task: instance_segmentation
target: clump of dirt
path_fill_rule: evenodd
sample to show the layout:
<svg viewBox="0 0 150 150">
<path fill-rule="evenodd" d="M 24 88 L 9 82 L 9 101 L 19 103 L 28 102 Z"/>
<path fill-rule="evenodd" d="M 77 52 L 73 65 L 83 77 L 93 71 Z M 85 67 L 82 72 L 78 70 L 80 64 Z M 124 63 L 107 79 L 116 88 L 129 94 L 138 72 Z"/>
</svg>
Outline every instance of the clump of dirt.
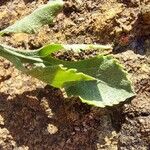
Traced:
<svg viewBox="0 0 150 150">
<path fill-rule="evenodd" d="M 34 35 L 29 35 L 20 33 L 10 35 L 0 38 L 0 42 L 10 45 L 17 48 L 30 49 L 38 48 L 47 43 L 55 42 L 58 43 L 114 43 L 113 56 L 119 60 L 125 67 L 134 86 L 136 97 L 133 99 L 114 107 L 102 109 L 82 104 L 77 98 L 66 99 L 63 92 L 58 89 L 47 86 L 43 83 L 29 76 L 23 74 L 15 69 L 12 64 L 0 57 L 0 145 L 0 149 L 21 149 L 25 150 L 30 149 L 75 150 L 82 149 L 91 150 L 102 149 L 106 150 L 119 149 L 123 150 L 134 149 L 149 149 L 150 143 L 150 87 L 150 61 L 148 57 L 149 49 L 149 10 L 148 8 L 149 4 L 148 0 L 143 1 L 137 0 L 136 1 L 130 0 L 109 0 L 105 1 L 101 0 L 65 0 L 66 3 L 64 7 L 63 12 L 59 14 L 55 20 L 53 25 L 43 27 Z M 0 2 L 0 29 L 3 29 L 31 12 L 40 5 L 47 2 L 47 0 L 8 0 Z M 75 54 L 71 50 L 70 52 L 58 53 L 56 55 L 59 59 L 72 60 L 85 59 L 99 54 L 99 51 L 88 51 Z"/>
</svg>

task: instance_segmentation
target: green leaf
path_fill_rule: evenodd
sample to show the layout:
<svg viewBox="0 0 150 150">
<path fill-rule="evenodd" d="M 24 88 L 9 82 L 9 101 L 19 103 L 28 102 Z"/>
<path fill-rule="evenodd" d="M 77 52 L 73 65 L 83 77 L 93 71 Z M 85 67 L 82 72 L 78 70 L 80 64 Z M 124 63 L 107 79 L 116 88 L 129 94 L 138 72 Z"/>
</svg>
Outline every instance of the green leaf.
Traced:
<svg viewBox="0 0 150 150">
<path fill-rule="evenodd" d="M 61 65 L 57 65 L 55 66 L 48 66 L 42 67 L 44 66 L 38 67 L 36 66 L 35 68 L 31 70 L 25 71 L 25 73 L 30 75 L 46 83 L 58 88 L 63 88 L 64 86 L 65 85 L 70 82 L 82 81 L 86 80 L 86 81 L 90 80 L 94 80 L 94 78 L 92 77 L 77 71 L 76 69 L 69 69 L 65 68 Z"/>
<path fill-rule="evenodd" d="M 33 33 L 37 32 L 38 29 L 44 25 L 52 23 L 54 18 L 59 13 L 62 8 L 63 4 L 63 1 L 61 0 L 55 0 L 57 1 L 52 1 L 47 4 L 44 5 L 35 10 L 34 12 L 20 20 L 21 21 L 18 21 L 14 24 L 5 29 L 0 32 L 1 35 L 5 33 L 16 33 L 20 32 L 29 33 Z"/>
<path fill-rule="evenodd" d="M 57 66 L 55 63 L 53 64 L 45 61 L 40 58 L 36 57 L 38 56 L 38 51 L 27 51 L 29 52 L 23 51 L 18 51 L 13 48 L 6 46 L 2 46 L 1 44 L 0 49 L 0 55 L 12 62 L 16 67 L 18 69 L 29 75 L 30 75 L 36 78 L 53 86 L 58 88 L 62 88 L 63 86 L 69 82 L 78 81 L 90 80 L 94 80 L 94 78 L 81 72 L 77 72 L 77 70 L 75 69 L 68 69 L 64 67 L 60 64 L 58 62 Z M 25 67 L 26 65 L 30 67 L 29 68 Z"/>
<path fill-rule="evenodd" d="M 20 51 L 22 50 L 17 51 L 16 49 L 6 46 L 1 46 L 0 49 L 1 52 L 0 55 L 6 58 L 16 65 L 16 67 L 25 73 L 37 78 L 55 87 L 61 88 L 65 88 L 66 92 L 68 96 L 79 96 L 82 102 L 96 106 L 101 107 L 107 106 L 111 106 L 125 100 L 135 95 L 131 87 L 131 84 L 127 77 L 127 73 L 123 69 L 116 60 L 109 56 L 99 56 L 85 60 L 75 62 L 71 61 L 65 61 L 54 58 L 51 57 L 51 53 L 59 50 L 63 50 L 66 48 L 65 45 L 55 44 L 50 45 L 46 46 L 37 50 L 31 51 Z M 27 63 L 31 64 L 29 70 L 22 65 Z M 68 50 L 75 48 L 70 45 L 70 49 Z M 99 45 L 92 45 L 96 47 Z M 87 46 L 88 48 L 92 48 Z M 77 47 L 75 51 L 78 49 Z M 83 49 L 83 44 L 82 47 Z"/>
<path fill-rule="evenodd" d="M 123 67 L 119 64 L 117 60 L 110 56 L 101 56 L 103 55 L 85 60 L 83 60 L 75 62 L 69 61 L 71 62 L 59 60 L 55 58 L 50 57 L 42 58 L 49 62 L 53 62 L 55 64 L 63 64 L 63 66 L 69 68 L 67 69 L 74 68 L 79 72 L 81 72 L 94 78 L 96 80 L 90 81 L 80 81 L 67 83 L 64 87 L 68 96 L 79 96 L 82 102 L 96 106 L 101 107 L 107 106 L 111 106 L 118 103 L 123 101 L 135 95 L 132 88 L 131 87 L 131 83 L 127 77 L 127 73 L 124 71 Z"/>
<path fill-rule="evenodd" d="M 107 84 L 106 82 L 102 82 L 101 80 L 96 80 L 98 81 L 86 81 L 76 82 L 76 83 L 71 85 L 71 86 L 65 88 L 66 92 L 68 95 L 69 96 L 79 96 L 82 102 L 99 107 L 112 106 L 126 100 L 126 99 L 134 96 L 134 94 L 132 90 L 128 90 L 128 89 L 127 85 L 126 88 L 122 88 L 112 87 L 112 86 Z"/>
<path fill-rule="evenodd" d="M 111 106 L 125 100 L 135 95 L 131 87 L 131 84 L 127 77 L 127 74 L 123 69 L 118 63 L 116 60 L 109 56 L 97 56 L 97 57 L 90 59 L 81 61 L 65 65 L 69 68 L 71 67 L 77 69 L 77 71 L 80 71 L 95 78 L 97 80 L 91 81 L 84 81 L 76 82 L 66 85 L 65 89 L 69 97 L 70 96 L 78 96 L 81 98 L 82 102 L 96 106 L 101 107 L 107 106 Z"/>
</svg>

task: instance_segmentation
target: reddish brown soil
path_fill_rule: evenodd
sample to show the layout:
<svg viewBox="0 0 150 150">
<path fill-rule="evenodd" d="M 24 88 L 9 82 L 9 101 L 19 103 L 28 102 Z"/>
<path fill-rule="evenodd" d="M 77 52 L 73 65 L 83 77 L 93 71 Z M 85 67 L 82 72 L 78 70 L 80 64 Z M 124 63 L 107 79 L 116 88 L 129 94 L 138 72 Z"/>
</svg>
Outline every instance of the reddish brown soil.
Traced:
<svg viewBox="0 0 150 150">
<path fill-rule="evenodd" d="M 27 149 L 32 150 L 34 149 L 39 150 L 43 149 L 54 150 L 107 150 L 138 150 L 148 150 L 150 146 L 150 61 L 149 57 L 150 49 L 150 34 L 149 30 L 150 24 L 149 2 L 140 0 L 105 0 L 66 0 L 66 4 L 63 10 L 56 19 L 54 25 L 44 27 L 35 35 L 17 34 L 0 38 L 0 42 L 16 47 L 27 48 L 32 49 L 40 47 L 46 43 L 56 42 L 59 43 L 114 43 L 113 55 L 123 64 L 128 72 L 136 93 L 136 97 L 114 107 L 102 109 L 83 104 L 75 99 L 65 99 L 61 91 L 53 88 L 16 70 L 7 60 L 0 58 L 0 150 Z M 0 0 L 0 29 L 3 29 L 24 16 L 31 12 L 40 5 L 47 2 L 47 0 Z M 83 58 L 87 55 L 93 55 L 98 52 L 88 54 L 84 54 Z M 65 57 L 69 57 L 67 53 Z"/>
</svg>

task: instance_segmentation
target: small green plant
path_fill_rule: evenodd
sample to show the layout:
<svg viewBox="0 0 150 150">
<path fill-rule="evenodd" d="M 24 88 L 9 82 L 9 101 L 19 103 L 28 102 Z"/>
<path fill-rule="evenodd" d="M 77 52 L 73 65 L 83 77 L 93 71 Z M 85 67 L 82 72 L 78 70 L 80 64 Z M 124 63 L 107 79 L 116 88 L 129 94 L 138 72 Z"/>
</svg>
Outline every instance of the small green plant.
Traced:
<svg viewBox="0 0 150 150">
<path fill-rule="evenodd" d="M 100 107 L 111 106 L 125 100 L 130 97 L 134 96 L 134 92 L 132 91 L 131 84 L 127 77 L 127 73 L 126 73 L 118 62 L 110 56 L 99 55 L 95 57 L 83 60 L 77 61 L 68 61 L 60 60 L 51 56 L 52 53 L 62 50 L 73 50 L 74 52 L 78 52 L 81 50 L 88 50 L 93 49 L 106 50 L 112 47 L 108 45 L 88 44 L 74 44 L 70 45 L 58 44 L 50 44 L 36 50 L 20 50 L 10 47 L 6 45 L 0 44 L 0 55 L 13 63 L 17 69 L 21 70 L 21 71 L 57 88 L 64 88 L 68 96 L 76 96 L 80 97 L 81 101 L 88 104 Z M 35 33 L 43 25 L 52 23 L 53 19 L 63 7 L 63 2 L 59 0 L 57 1 L 53 1 L 39 8 L 32 13 L 16 23 L 1 31 L 0 32 L 1 36 L 4 36 L 6 34 L 22 32 L 29 33 Z"/>
</svg>

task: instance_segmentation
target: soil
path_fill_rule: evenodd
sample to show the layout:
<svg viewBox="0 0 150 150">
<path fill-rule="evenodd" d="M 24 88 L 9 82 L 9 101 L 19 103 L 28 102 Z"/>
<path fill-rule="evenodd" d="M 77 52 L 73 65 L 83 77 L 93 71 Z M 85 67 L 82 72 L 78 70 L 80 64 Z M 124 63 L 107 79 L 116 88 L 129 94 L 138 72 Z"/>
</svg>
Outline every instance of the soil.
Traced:
<svg viewBox="0 0 150 150">
<path fill-rule="evenodd" d="M 150 149 L 150 29 L 149 31 L 150 23 L 150 4 L 149 0 L 69 0 L 65 0 L 66 3 L 62 11 L 55 20 L 53 25 L 45 26 L 35 35 L 20 34 L 14 34 L 10 36 L 1 37 L 0 42 L 19 48 L 28 49 L 33 49 L 38 48 L 45 44 L 54 42 L 59 43 L 89 43 L 114 44 L 112 55 L 119 60 L 128 72 L 137 96 L 118 105 L 101 109 L 83 104 L 79 100 L 74 98 L 68 99 L 63 96 L 63 92 L 59 89 L 54 88 L 43 83 L 29 76 L 23 74 L 14 68 L 12 64 L 3 58 L 0 58 L 0 146 L 0 150 L 83 150 L 138 150 L 146 150 Z M 47 0 L 0 0 L 0 30 L 5 28 L 17 20 L 30 13 L 40 5 L 47 2 Z M 91 57 L 99 52 L 93 51 L 91 52 L 82 54 L 82 58 Z M 58 54 L 61 59 L 63 55 L 67 59 L 72 59 L 72 54 L 64 53 L 64 55 Z M 77 55 L 78 60 L 81 56 Z"/>
</svg>

